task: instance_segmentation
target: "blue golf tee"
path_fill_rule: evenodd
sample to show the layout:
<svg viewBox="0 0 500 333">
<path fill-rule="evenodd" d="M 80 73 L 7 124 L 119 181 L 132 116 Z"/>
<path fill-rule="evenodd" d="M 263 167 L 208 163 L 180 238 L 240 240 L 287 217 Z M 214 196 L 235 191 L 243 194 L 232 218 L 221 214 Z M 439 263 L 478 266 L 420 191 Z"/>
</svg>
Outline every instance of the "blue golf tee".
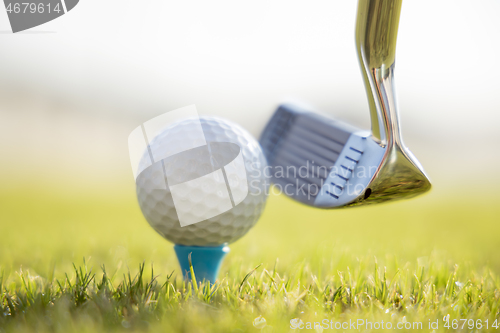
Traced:
<svg viewBox="0 0 500 333">
<path fill-rule="evenodd" d="M 194 272 L 197 282 L 205 280 L 209 281 L 213 284 L 217 279 L 221 264 L 223 259 L 230 250 L 227 245 L 223 245 L 215 247 L 185 246 L 181 245 L 175 245 L 174 249 L 178 258 L 183 276 L 190 281 L 191 278 L 190 267 L 188 258 L 190 253 Z"/>
</svg>

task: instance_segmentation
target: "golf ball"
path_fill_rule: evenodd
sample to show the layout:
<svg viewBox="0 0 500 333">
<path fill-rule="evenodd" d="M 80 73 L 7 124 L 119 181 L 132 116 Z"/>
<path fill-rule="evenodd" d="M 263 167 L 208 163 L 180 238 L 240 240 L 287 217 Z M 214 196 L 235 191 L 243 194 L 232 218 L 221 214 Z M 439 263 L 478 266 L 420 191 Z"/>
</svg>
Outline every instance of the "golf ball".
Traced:
<svg viewBox="0 0 500 333">
<path fill-rule="evenodd" d="M 168 240 L 176 244 L 192 246 L 214 246 L 234 242 L 248 232 L 258 220 L 264 208 L 267 197 L 269 182 L 266 175 L 267 162 L 259 144 L 248 132 L 238 125 L 224 119 L 213 117 L 201 117 L 181 120 L 162 130 L 151 142 L 140 164 L 148 160 L 150 154 L 169 156 L 169 150 L 179 151 L 179 147 L 191 147 L 201 127 L 207 144 L 191 150 L 187 153 L 177 153 L 144 169 L 136 179 L 138 203 L 147 221 L 158 233 Z M 186 181 L 200 179 L 215 170 L 221 176 L 221 169 L 225 169 L 226 184 L 222 191 L 215 180 L 209 179 L 200 186 L 186 185 Z M 236 160 L 241 161 L 240 174 L 246 182 L 243 187 L 244 192 L 240 191 L 234 185 L 235 180 L 224 166 Z M 199 222 L 182 226 L 181 216 L 203 219 Z M 226 193 L 225 186 L 234 190 L 230 202 L 222 200 L 221 193 Z M 160 183 L 164 182 L 168 179 L 166 189 L 160 187 Z M 215 216 L 214 210 L 223 212 Z M 181 184 L 175 190 L 173 184 Z M 226 208 L 220 207 L 223 201 Z M 206 219 L 202 216 L 213 216 Z"/>
</svg>

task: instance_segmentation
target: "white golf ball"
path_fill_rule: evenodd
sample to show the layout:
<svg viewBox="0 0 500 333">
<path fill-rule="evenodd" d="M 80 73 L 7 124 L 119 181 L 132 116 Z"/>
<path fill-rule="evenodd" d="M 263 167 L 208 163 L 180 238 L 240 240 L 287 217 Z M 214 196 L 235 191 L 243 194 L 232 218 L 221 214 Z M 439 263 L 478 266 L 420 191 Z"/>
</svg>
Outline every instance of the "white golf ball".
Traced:
<svg viewBox="0 0 500 333">
<path fill-rule="evenodd" d="M 148 223 L 162 236 L 175 244 L 195 246 L 214 246 L 234 242 L 248 232 L 258 220 L 264 208 L 267 197 L 269 182 L 265 172 L 267 162 L 259 144 L 248 132 L 238 125 L 224 119 L 213 117 L 201 117 L 183 120 L 167 127 L 150 142 L 149 151 L 145 151 L 141 163 L 148 160 L 150 154 L 168 156 L 170 150 L 179 151 L 179 147 L 192 147 L 201 125 L 207 145 L 188 151 L 188 154 L 178 153 L 162 161 L 157 162 L 140 173 L 136 180 L 138 203 Z M 246 174 L 245 194 L 233 190 L 231 200 L 232 206 L 227 210 L 220 208 L 222 200 L 220 195 L 222 191 L 214 184 L 205 182 L 202 187 L 184 186 L 173 195 L 172 185 L 195 179 L 199 179 L 214 170 L 219 170 L 232 161 L 240 151 L 243 163 L 240 167 Z M 193 224 L 182 226 L 178 216 L 188 216 L 192 218 L 207 216 L 214 216 Z M 228 191 L 233 181 L 225 168 Z M 210 214 L 215 208 L 225 212 L 215 216 Z M 160 189 L 160 185 L 165 183 L 165 177 L 168 181 L 167 189 Z M 180 196 L 183 201 L 174 200 Z"/>
</svg>

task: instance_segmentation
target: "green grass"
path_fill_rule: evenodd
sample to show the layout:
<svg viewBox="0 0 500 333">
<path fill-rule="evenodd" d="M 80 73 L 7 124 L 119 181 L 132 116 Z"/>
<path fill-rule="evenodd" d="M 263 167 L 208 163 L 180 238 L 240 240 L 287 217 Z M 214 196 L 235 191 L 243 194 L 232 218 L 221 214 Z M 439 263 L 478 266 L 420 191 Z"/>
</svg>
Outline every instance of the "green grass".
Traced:
<svg viewBox="0 0 500 333">
<path fill-rule="evenodd" d="M 222 267 L 220 278 L 215 285 L 190 283 L 183 280 L 171 245 L 155 233 L 143 219 L 135 201 L 133 187 L 117 188 L 111 184 L 99 187 L 81 183 L 59 188 L 48 184 L 30 184 L 30 187 L 3 186 L 0 192 L 0 332 L 26 331 L 47 332 L 87 331 L 92 332 L 133 331 L 194 332 L 289 332 L 292 318 L 305 324 L 323 321 L 344 322 L 360 319 L 391 324 L 421 322 L 424 331 L 429 331 L 429 321 L 439 321 L 439 331 L 445 331 L 443 318 L 485 320 L 491 324 L 500 317 L 500 258 L 497 254 L 500 241 L 499 207 L 495 195 L 475 189 L 435 189 L 431 194 L 415 200 L 377 206 L 331 211 L 318 210 L 299 205 L 283 196 L 271 196 L 262 219 L 244 238 L 234 244 Z M 470 331 L 467 322 L 462 331 Z"/>
</svg>

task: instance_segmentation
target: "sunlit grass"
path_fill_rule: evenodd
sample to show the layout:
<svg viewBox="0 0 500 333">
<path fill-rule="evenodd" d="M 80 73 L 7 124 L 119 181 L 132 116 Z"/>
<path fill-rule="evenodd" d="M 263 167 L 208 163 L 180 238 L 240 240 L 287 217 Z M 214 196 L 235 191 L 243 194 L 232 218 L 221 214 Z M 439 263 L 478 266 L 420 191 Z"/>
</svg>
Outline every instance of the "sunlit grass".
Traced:
<svg viewBox="0 0 500 333">
<path fill-rule="evenodd" d="M 33 184 L 29 186 L 4 188 L 0 193 L 0 278 L 0 331 L 102 331 L 155 329 L 163 331 L 205 332 L 248 331 L 290 332 L 290 320 L 300 323 L 355 320 L 360 319 L 396 323 L 422 321 L 424 330 L 428 330 L 428 322 L 438 320 L 442 330 L 444 317 L 488 320 L 492 324 L 500 315 L 500 257 L 496 255 L 500 241 L 499 207 L 494 196 L 464 197 L 457 190 L 435 191 L 427 196 L 410 201 L 363 208 L 328 211 L 307 208 L 281 196 L 271 196 L 263 216 L 256 227 L 231 247 L 216 285 L 194 285 L 183 280 L 171 245 L 155 233 L 144 220 L 135 201 L 133 184 L 126 188 L 104 187 L 99 191 L 77 186 L 67 188 Z"/>
<path fill-rule="evenodd" d="M 500 316 L 499 279 L 490 271 L 461 270 L 458 265 L 451 269 L 439 263 L 426 266 L 406 265 L 397 268 L 396 273 L 391 275 L 374 261 L 352 263 L 352 268 L 342 271 L 334 265 L 319 278 L 306 262 L 287 269 L 256 267 L 243 276 L 225 276 L 213 285 L 206 283 L 196 284 L 184 281 L 173 273 L 166 275 L 140 265 L 137 275 L 109 276 L 104 267 L 95 273 L 86 266 L 76 267 L 63 280 L 46 279 L 21 270 L 8 285 L 2 287 L 0 326 L 7 330 L 21 330 L 42 331 L 140 329 L 155 327 L 168 330 L 193 332 L 224 331 L 254 331 L 258 328 L 279 332 L 290 331 L 290 320 L 303 324 L 318 322 L 363 320 L 390 322 L 394 327 L 401 322 L 422 323 L 426 329 L 429 322 L 438 322 L 443 329 L 445 316 L 450 320 L 459 319 L 489 320 L 491 324 Z"/>
</svg>

